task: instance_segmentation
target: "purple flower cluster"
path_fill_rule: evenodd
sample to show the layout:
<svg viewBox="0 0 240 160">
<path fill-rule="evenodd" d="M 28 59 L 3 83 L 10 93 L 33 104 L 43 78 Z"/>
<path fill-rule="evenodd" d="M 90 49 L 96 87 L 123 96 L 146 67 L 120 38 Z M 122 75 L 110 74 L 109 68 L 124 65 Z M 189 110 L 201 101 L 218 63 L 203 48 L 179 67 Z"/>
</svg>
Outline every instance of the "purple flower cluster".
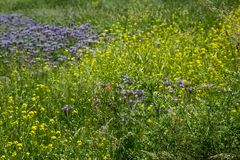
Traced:
<svg viewBox="0 0 240 160">
<path fill-rule="evenodd" d="M 120 92 L 122 96 L 124 96 L 125 99 L 128 99 L 128 102 L 131 104 L 135 104 L 139 103 L 143 101 L 145 97 L 144 98 L 145 91 L 140 89 L 133 90 L 129 89 L 125 89 L 126 86 L 127 88 L 126 84 L 128 84 L 128 86 L 134 83 L 134 81 L 128 76 L 124 76 L 122 79 L 122 84 L 117 86 L 118 89 L 120 89 Z"/>
<path fill-rule="evenodd" d="M 191 93 L 193 90 L 193 89 L 190 85 L 188 81 L 185 81 L 180 78 L 179 78 L 177 83 L 178 83 L 178 85 L 175 84 L 172 82 L 166 77 L 165 79 L 164 77 L 164 84 L 168 87 L 166 87 L 169 92 L 170 93 L 174 94 L 176 92 L 175 90 L 179 84 L 179 86 L 181 88 L 183 88 L 187 90 Z"/>
<path fill-rule="evenodd" d="M 79 50 L 83 50 L 87 47 L 89 47 L 91 43 L 95 43 L 99 40 L 99 36 L 93 34 L 90 23 L 85 24 L 76 29 L 69 28 L 62 26 L 54 26 L 38 24 L 31 19 L 21 15 L 13 14 L 5 14 L 0 16 L 0 50 L 2 51 L 0 54 L 3 57 L 10 56 L 10 57 L 17 54 L 22 56 L 30 62 L 34 62 L 36 57 L 43 59 L 47 61 L 62 61 L 68 57 L 66 56 L 74 56 L 79 58 L 78 53 Z M 67 54 L 63 51 L 67 51 Z"/>
</svg>

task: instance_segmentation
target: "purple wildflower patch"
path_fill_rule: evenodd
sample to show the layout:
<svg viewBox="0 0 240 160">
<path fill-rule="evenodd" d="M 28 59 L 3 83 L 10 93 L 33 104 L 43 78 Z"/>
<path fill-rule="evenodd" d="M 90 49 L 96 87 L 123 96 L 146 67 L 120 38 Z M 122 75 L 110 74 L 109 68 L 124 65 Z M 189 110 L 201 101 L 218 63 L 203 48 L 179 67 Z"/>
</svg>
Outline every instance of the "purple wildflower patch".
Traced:
<svg viewBox="0 0 240 160">
<path fill-rule="evenodd" d="M 74 56 L 79 59 L 78 52 L 80 50 L 84 50 L 92 44 L 97 42 L 99 40 L 99 36 L 93 33 L 91 25 L 87 23 L 87 24 L 82 25 L 78 28 L 74 29 L 62 26 L 54 26 L 39 24 L 31 19 L 21 15 L 15 14 L 4 14 L 0 16 L 0 48 L 3 52 L 0 53 L 1 57 L 6 58 L 10 58 L 13 56 L 18 55 L 16 56 L 24 55 L 24 60 L 27 62 L 35 62 L 35 58 L 40 58 L 46 62 L 57 62 L 65 60 L 64 53 L 66 57 L 65 50 L 69 51 L 67 56 Z"/>
</svg>

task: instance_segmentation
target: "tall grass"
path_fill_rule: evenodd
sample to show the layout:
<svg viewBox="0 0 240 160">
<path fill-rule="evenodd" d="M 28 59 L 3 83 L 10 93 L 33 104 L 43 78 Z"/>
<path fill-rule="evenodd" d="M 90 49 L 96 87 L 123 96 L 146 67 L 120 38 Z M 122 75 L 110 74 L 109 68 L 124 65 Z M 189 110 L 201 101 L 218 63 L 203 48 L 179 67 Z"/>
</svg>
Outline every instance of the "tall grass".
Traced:
<svg viewBox="0 0 240 160">
<path fill-rule="evenodd" d="M 123 15 L 127 17 L 130 15 L 141 16 L 145 8 L 149 8 L 149 10 L 152 14 L 152 19 L 156 16 L 162 16 L 170 21 L 174 21 L 174 19 L 171 19 L 171 15 L 175 13 L 180 10 L 185 10 L 185 12 L 188 12 L 189 22 L 195 21 L 201 21 L 205 25 L 213 25 L 220 18 L 223 13 L 227 13 L 232 9 L 234 10 L 239 4 L 239 0 L 221 0 L 223 1 L 217 0 L 213 1 L 203 0 L 194 1 L 184 0 L 171 1 L 157 0 L 130 0 L 132 1 L 124 0 L 120 1 L 116 0 L 93 0 L 89 1 L 81 0 L 41 0 L 37 1 L 31 0 L 2 0 L 0 3 L 0 13 L 7 13 L 11 12 L 16 13 L 21 13 L 35 19 L 39 22 L 51 24 L 57 23 L 58 24 L 63 25 L 67 23 L 73 19 L 77 20 L 78 24 L 89 22 L 93 24 L 99 28 L 99 31 L 120 20 Z M 180 16 L 182 17 L 178 19 L 184 19 L 184 15 L 175 15 L 175 19 Z"/>
<path fill-rule="evenodd" d="M 102 0 L 88 1 L 81 0 L 77 1 L 24 0 L 2 1 L 1 13 L 18 12 L 30 16 L 39 22 L 64 25 L 72 19 L 77 21 L 76 25 L 89 22 L 96 26 L 96 32 L 102 32 L 99 43 L 92 46 L 94 50 L 87 49 L 78 53 L 80 60 L 71 57 L 65 62 L 58 66 L 52 66 L 40 61 L 31 66 L 18 65 L 17 55 L 8 63 L 0 62 L 0 153 L 1 159 L 239 159 L 240 143 L 239 72 L 239 41 L 240 9 L 238 1 L 196 1 L 159 1 L 155 0 L 129 1 Z M 64 110 L 71 105 L 72 109 Z"/>
</svg>

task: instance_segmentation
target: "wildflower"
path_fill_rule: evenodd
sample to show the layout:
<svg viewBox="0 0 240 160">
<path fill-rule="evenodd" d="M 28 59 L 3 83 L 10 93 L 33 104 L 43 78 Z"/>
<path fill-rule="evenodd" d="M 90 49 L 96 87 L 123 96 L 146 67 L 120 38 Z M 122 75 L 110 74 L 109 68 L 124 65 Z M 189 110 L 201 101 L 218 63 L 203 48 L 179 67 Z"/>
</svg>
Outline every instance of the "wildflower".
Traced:
<svg viewBox="0 0 240 160">
<path fill-rule="evenodd" d="M 188 88 L 188 89 L 191 94 L 193 92 L 193 88 L 191 87 Z"/>
<path fill-rule="evenodd" d="M 188 82 L 181 79 L 180 80 L 180 87 L 185 88 L 190 84 Z"/>
<path fill-rule="evenodd" d="M 70 116 L 69 115 L 73 108 L 72 106 L 68 106 L 68 105 L 64 107 L 63 106 L 62 110 L 66 116 Z"/>
<path fill-rule="evenodd" d="M 135 90 L 134 93 L 136 97 L 142 97 L 144 93 L 144 91 L 142 90 Z"/>
<path fill-rule="evenodd" d="M 105 90 L 109 91 L 113 88 L 109 85 L 107 85 L 106 87 L 105 85 Z"/>
<path fill-rule="evenodd" d="M 92 106 L 96 106 L 100 104 L 100 100 L 101 99 L 95 98 L 92 104 Z"/>
<path fill-rule="evenodd" d="M 78 146 L 81 146 L 82 145 L 82 141 L 80 140 L 78 140 L 77 143 Z"/>
<path fill-rule="evenodd" d="M 22 106 L 22 108 L 26 108 L 28 105 L 25 103 L 23 103 Z"/>
<path fill-rule="evenodd" d="M 122 78 L 123 84 L 132 84 L 133 83 L 131 79 L 129 78 L 131 77 L 125 76 Z"/>
<path fill-rule="evenodd" d="M 15 145 L 18 147 L 18 150 L 21 150 L 23 146 L 23 144 L 22 143 L 19 143 Z"/>
<path fill-rule="evenodd" d="M 9 147 L 11 147 L 13 143 L 12 142 L 8 142 L 6 146 Z"/>
<path fill-rule="evenodd" d="M 130 90 L 123 90 L 122 89 L 121 94 L 128 97 L 134 94 L 134 91 Z"/>
<path fill-rule="evenodd" d="M 7 156 L 3 155 L 0 157 L 2 160 L 6 159 L 6 157 Z"/>
<path fill-rule="evenodd" d="M 46 109 L 43 107 L 40 108 L 41 113 L 43 113 Z"/>
<path fill-rule="evenodd" d="M 45 131 L 46 130 L 44 122 L 43 124 L 39 125 L 39 129 L 42 131 Z"/>
<path fill-rule="evenodd" d="M 105 155 L 103 156 L 103 160 L 107 160 L 110 159 L 110 154 Z"/>
<path fill-rule="evenodd" d="M 111 85 L 107 84 L 101 84 L 101 88 L 102 87 L 106 90 L 108 91 L 112 89 Z"/>
<path fill-rule="evenodd" d="M 11 96 L 8 97 L 8 102 L 11 103 L 13 103 L 13 97 Z"/>
<path fill-rule="evenodd" d="M 152 123 L 153 122 L 151 118 L 150 117 L 147 121 L 148 123 Z"/>
<path fill-rule="evenodd" d="M 19 143 L 15 146 L 19 147 L 23 147 L 23 144 L 21 143 Z"/>
<path fill-rule="evenodd" d="M 30 111 L 28 114 L 29 117 L 33 117 L 36 113 L 36 111 Z"/>
<path fill-rule="evenodd" d="M 37 100 L 36 97 L 32 97 L 32 99 L 31 99 L 33 102 Z"/>
<path fill-rule="evenodd" d="M 234 109 L 229 112 L 235 113 L 240 112 L 240 110 Z"/>
<path fill-rule="evenodd" d="M 64 60 L 66 56 L 61 56 L 57 59 L 54 59 L 51 55 L 52 51 L 63 49 L 65 50 L 63 54 L 67 54 L 72 53 L 77 57 L 77 52 L 79 49 L 83 49 L 91 43 L 94 42 L 99 41 L 99 36 L 92 33 L 91 30 L 91 25 L 87 24 L 81 26 L 77 29 L 73 29 L 65 27 L 44 25 L 38 24 L 31 19 L 21 15 L 13 14 L 5 14 L 0 16 L 0 26 L 2 22 L 8 26 L 9 26 L 4 34 L 0 35 L 0 47 L 8 49 L 11 53 L 23 53 L 26 51 L 30 52 L 28 57 L 23 57 L 30 62 L 35 63 L 40 60 L 45 60 L 49 61 L 52 60 L 56 62 Z M 41 54 L 37 54 L 42 50 L 46 56 L 41 56 Z M 16 44 L 16 48 L 13 48 L 13 44 Z M 73 41 L 71 40 L 76 39 Z"/>
<path fill-rule="evenodd" d="M 147 108 L 148 111 L 151 111 L 153 109 L 153 105 L 149 105 Z"/>
<path fill-rule="evenodd" d="M 52 137 L 50 138 L 54 140 L 58 138 L 56 136 L 52 136 Z"/>
<path fill-rule="evenodd" d="M 126 95 L 127 95 L 127 90 L 123 90 L 122 89 L 121 94 Z"/>
<path fill-rule="evenodd" d="M 33 126 L 31 127 L 32 131 L 36 131 L 38 127 L 37 126 Z"/>
<path fill-rule="evenodd" d="M 50 150 L 53 146 L 53 144 L 50 144 L 47 146 Z"/>
<path fill-rule="evenodd" d="M 54 119 L 50 119 L 49 121 L 50 123 L 54 123 L 55 122 Z"/>
<path fill-rule="evenodd" d="M 171 81 L 168 80 L 164 83 L 167 85 L 171 85 L 172 84 Z"/>
<path fill-rule="evenodd" d="M 12 157 L 14 157 L 18 154 L 17 153 L 15 150 L 12 154 Z"/>
</svg>

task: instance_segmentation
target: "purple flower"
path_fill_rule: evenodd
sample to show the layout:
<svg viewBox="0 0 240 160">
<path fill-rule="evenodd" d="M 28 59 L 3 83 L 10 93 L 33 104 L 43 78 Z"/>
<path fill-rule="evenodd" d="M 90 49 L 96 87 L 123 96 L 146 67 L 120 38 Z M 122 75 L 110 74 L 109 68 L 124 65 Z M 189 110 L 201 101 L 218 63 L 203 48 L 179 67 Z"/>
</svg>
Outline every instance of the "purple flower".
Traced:
<svg viewBox="0 0 240 160">
<path fill-rule="evenodd" d="M 142 97 L 144 95 L 144 91 L 142 90 L 135 90 L 134 93 L 136 97 Z"/>
<path fill-rule="evenodd" d="M 188 88 L 188 89 L 191 94 L 193 92 L 193 88 L 191 87 Z"/>
<path fill-rule="evenodd" d="M 123 83 L 126 84 L 132 84 L 133 83 L 131 79 L 129 78 L 131 77 L 125 76 L 122 78 Z"/>
<path fill-rule="evenodd" d="M 96 98 L 95 98 L 92 104 L 92 106 L 98 106 L 100 103 L 100 99 Z"/>
<path fill-rule="evenodd" d="M 172 85 L 172 82 L 166 77 L 163 79 L 165 80 L 165 84 L 168 86 Z"/>
<path fill-rule="evenodd" d="M 172 84 L 171 81 L 170 82 L 169 80 L 164 83 L 169 86 L 170 85 Z"/>
<path fill-rule="evenodd" d="M 189 83 L 185 81 L 184 82 L 181 78 L 179 81 L 180 81 L 180 87 L 185 88 L 187 87 Z"/>
<path fill-rule="evenodd" d="M 27 61 L 33 61 L 34 58 L 40 57 L 47 62 L 61 61 L 66 59 L 64 58 L 55 58 L 63 56 L 62 50 L 68 49 L 72 53 L 70 56 L 78 57 L 77 50 L 84 50 L 84 48 L 89 47 L 90 43 L 95 42 L 99 40 L 99 35 L 95 35 L 92 31 L 89 23 L 82 25 L 77 29 L 72 29 L 67 27 L 38 24 L 29 18 L 18 14 L 4 14 L 0 16 L 0 25 L 6 26 L 2 32 L 0 32 L 0 48 L 8 51 L 12 51 L 17 50 L 24 53 L 29 52 L 34 53 L 27 57 Z M 55 55 L 56 53 L 61 55 L 52 56 L 52 58 L 45 58 L 51 55 Z M 8 54 L 8 58 L 11 56 L 15 56 L 16 52 L 12 54 Z M 5 53 L 0 53 L 3 58 Z M 74 20 L 70 22 L 73 26 Z M 25 55 L 18 54 L 18 56 L 23 56 Z M 39 54 L 35 52 L 35 51 L 39 51 Z"/>
<path fill-rule="evenodd" d="M 123 90 L 122 89 L 121 94 L 128 97 L 134 94 L 135 93 L 131 90 Z"/>
<path fill-rule="evenodd" d="M 64 107 L 63 106 L 62 110 L 66 116 L 70 116 L 69 115 L 73 108 L 74 107 L 68 105 Z"/>
</svg>

